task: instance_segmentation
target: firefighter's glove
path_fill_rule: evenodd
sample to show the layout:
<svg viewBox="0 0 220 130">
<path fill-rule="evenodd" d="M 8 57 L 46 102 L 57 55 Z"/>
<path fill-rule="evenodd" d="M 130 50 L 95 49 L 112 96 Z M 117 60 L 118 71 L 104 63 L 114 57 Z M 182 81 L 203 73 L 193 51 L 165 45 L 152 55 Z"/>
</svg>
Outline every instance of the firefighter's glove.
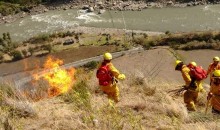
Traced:
<svg viewBox="0 0 220 130">
<path fill-rule="evenodd" d="M 123 74 L 120 74 L 118 77 L 118 79 L 123 80 L 127 77 Z"/>
<path fill-rule="evenodd" d="M 207 100 L 210 100 L 213 95 L 213 93 L 209 92 L 207 96 Z"/>
</svg>

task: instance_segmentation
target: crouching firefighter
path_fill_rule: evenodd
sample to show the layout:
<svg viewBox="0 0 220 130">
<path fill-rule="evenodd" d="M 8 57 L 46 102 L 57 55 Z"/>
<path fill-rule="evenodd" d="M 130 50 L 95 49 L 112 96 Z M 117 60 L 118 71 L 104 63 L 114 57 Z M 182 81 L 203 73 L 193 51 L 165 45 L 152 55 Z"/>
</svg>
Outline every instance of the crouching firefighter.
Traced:
<svg viewBox="0 0 220 130">
<path fill-rule="evenodd" d="M 96 76 L 97 77 L 99 81 L 100 89 L 106 94 L 107 94 L 109 99 L 114 101 L 115 103 L 119 102 L 119 89 L 117 84 L 118 80 L 117 79 L 123 80 L 125 79 L 125 75 L 120 73 L 114 66 L 111 62 L 112 58 L 112 55 L 109 53 L 105 53 L 103 56 L 104 60 L 101 64 L 97 71 Z"/>
<path fill-rule="evenodd" d="M 201 87 L 201 83 L 202 82 L 198 81 L 191 76 L 190 72 L 190 68 L 185 65 L 182 61 L 178 60 L 176 60 L 175 65 L 175 70 L 180 71 L 181 71 L 183 79 L 184 79 L 185 83 L 184 87 L 186 91 L 185 90 L 184 97 L 184 103 L 185 103 L 188 110 L 191 111 L 196 111 L 195 102 L 196 104 L 198 96 L 200 85 Z"/>
<path fill-rule="evenodd" d="M 212 80 L 211 84 L 210 91 L 208 94 L 207 99 L 208 100 L 207 103 L 208 103 L 207 106 L 208 108 L 209 104 L 209 102 L 212 107 L 212 113 L 219 114 L 220 114 L 220 70 L 215 70 L 213 73 Z M 206 111 L 207 113 L 207 109 L 206 107 Z"/>
<path fill-rule="evenodd" d="M 202 81 L 207 78 L 207 71 L 202 68 L 201 66 L 197 66 L 196 62 L 192 61 L 194 62 L 190 62 L 187 66 L 190 70 L 190 75 L 191 79 L 196 80 L 196 81 L 199 86 L 199 92 L 205 93 L 207 91 L 203 88 L 202 83 Z"/>
</svg>

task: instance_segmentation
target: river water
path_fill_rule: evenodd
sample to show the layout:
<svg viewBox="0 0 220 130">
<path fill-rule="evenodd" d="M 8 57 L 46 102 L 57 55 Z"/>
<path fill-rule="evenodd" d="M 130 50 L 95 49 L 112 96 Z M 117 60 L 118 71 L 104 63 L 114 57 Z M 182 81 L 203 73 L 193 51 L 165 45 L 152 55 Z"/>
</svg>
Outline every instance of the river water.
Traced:
<svg viewBox="0 0 220 130">
<path fill-rule="evenodd" d="M 26 17 L 18 20 L 12 23 L 2 24 L 0 26 L 0 34 L 6 32 L 10 32 L 13 41 L 19 41 L 24 40 L 38 34 L 45 33 L 50 33 L 56 31 L 68 29 L 72 29 L 77 26 L 97 27 L 104 28 L 116 28 L 134 30 L 152 31 L 161 32 L 169 31 L 174 32 L 187 32 L 192 31 L 215 30 L 220 30 L 220 5 L 207 5 L 205 6 L 200 6 L 181 8 L 170 8 L 152 9 L 148 9 L 140 11 L 106 11 L 102 14 L 98 15 L 97 13 L 85 13 L 84 11 L 75 9 L 71 10 L 51 11 L 41 14 Z"/>
</svg>

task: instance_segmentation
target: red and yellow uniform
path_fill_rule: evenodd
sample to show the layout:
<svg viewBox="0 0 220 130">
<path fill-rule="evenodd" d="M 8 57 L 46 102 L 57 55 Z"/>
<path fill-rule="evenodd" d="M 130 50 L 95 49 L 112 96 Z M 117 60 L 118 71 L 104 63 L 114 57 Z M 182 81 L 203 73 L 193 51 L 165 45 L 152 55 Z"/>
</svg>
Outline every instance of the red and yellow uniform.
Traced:
<svg viewBox="0 0 220 130">
<path fill-rule="evenodd" d="M 220 64 L 211 63 L 208 68 L 207 73 L 207 75 L 210 75 L 210 81 L 211 81 L 213 73 L 215 70 L 220 70 Z"/>
<path fill-rule="evenodd" d="M 111 61 L 112 57 L 113 56 L 109 53 L 105 53 L 103 57 L 104 57 L 104 60 L 102 64 L 105 64 L 107 66 L 108 70 L 109 71 L 111 76 L 112 76 L 112 78 L 108 83 L 108 84 L 104 86 L 102 85 L 100 85 L 100 89 L 106 94 L 107 94 L 109 99 L 114 101 L 117 102 L 119 101 L 119 90 L 116 79 L 124 80 L 125 79 L 125 75 L 120 73 L 114 66 L 110 61 Z"/>
<path fill-rule="evenodd" d="M 192 80 L 190 76 L 190 69 L 185 65 L 183 65 L 181 69 L 182 76 L 185 82 L 185 85 L 187 90 L 184 94 L 184 103 L 186 103 L 186 106 L 188 110 L 194 111 L 196 110 L 195 103 L 196 102 L 197 102 L 198 95 L 199 91 L 199 88 L 201 88 L 201 81 L 194 81 L 194 83 L 192 83 Z"/>
<path fill-rule="evenodd" d="M 213 77 L 212 81 L 214 82 L 211 82 L 210 93 L 209 91 L 208 100 L 212 101 L 211 102 L 211 104 L 213 112 L 218 113 L 220 113 L 220 70 L 215 70 L 213 73 Z"/>
</svg>

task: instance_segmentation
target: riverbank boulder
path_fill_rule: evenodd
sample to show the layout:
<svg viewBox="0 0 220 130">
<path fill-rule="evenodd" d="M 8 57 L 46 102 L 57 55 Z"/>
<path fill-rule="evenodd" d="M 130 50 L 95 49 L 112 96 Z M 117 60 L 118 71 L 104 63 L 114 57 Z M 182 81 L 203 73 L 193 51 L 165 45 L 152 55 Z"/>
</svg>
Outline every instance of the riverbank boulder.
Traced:
<svg viewBox="0 0 220 130">
<path fill-rule="evenodd" d="M 89 7 L 88 12 L 94 12 L 94 8 L 93 7 Z"/>
<path fill-rule="evenodd" d="M 82 8 L 84 10 L 88 10 L 89 9 L 89 5 L 83 5 Z"/>
<path fill-rule="evenodd" d="M 173 1 L 169 1 L 165 4 L 168 6 L 173 6 L 174 5 Z"/>
<path fill-rule="evenodd" d="M 99 11 L 98 9 L 98 14 L 102 14 L 106 11 L 102 9 L 101 9 Z"/>
</svg>

